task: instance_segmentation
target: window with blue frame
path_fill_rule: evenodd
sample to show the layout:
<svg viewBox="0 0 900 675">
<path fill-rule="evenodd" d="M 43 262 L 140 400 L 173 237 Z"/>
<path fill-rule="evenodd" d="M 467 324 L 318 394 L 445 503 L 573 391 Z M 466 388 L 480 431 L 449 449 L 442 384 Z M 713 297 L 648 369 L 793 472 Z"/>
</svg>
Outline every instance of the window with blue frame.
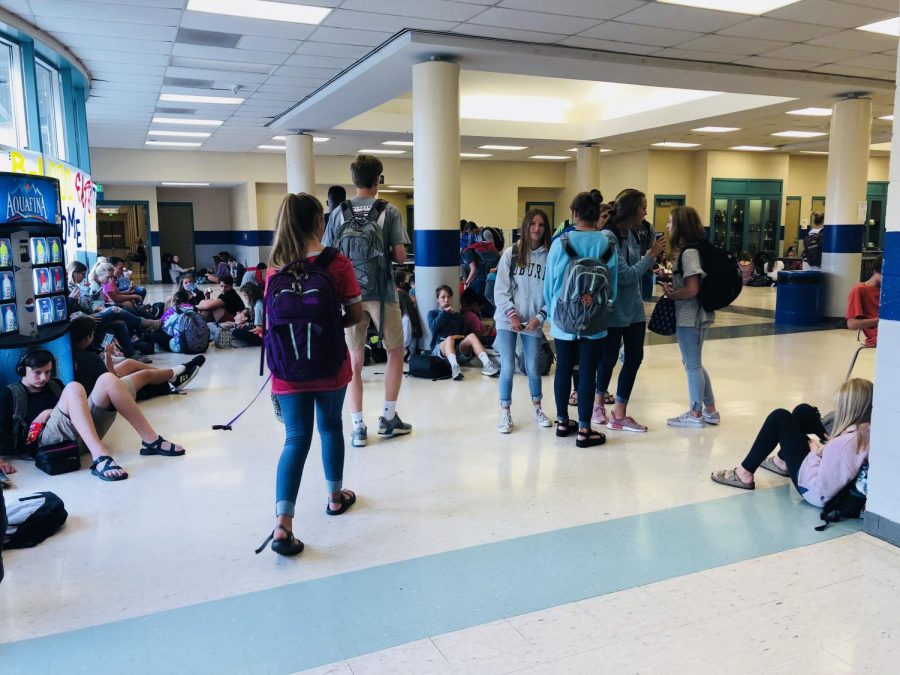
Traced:
<svg viewBox="0 0 900 675">
<path fill-rule="evenodd" d="M 62 160 L 66 159 L 64 136 L 64 126 L 60 79 L 59 71 L 37 59 L 35 63 L 39 118 L 43 153 Z"/>
<path fill-rule="evenodd" d="M 27 140 L 24 96 L 19 46 L 0 38 L 0 144 L 18 147 L 27 147 Z"/>
</svg>

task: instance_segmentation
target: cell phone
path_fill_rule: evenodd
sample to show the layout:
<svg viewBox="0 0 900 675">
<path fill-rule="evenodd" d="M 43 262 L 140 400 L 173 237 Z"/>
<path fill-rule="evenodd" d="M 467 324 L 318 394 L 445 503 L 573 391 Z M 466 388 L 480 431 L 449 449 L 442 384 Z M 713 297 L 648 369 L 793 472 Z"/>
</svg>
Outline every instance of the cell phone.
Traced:
<svg viewBox="0 0 900 675">
<path fill-rule="evenodd" d="M 104 337 L 101 343 L 101 348 L 105 350 L 113 341 L 115 338 L 111 333 L 107 333 Z"/>
<path fill-rule="evenodd" d="M 656 232 L 655 235 L 655 240 L 658 240 L 664 237 L 665 236 L 664 233 L 660 232 Z"/>
</svg>

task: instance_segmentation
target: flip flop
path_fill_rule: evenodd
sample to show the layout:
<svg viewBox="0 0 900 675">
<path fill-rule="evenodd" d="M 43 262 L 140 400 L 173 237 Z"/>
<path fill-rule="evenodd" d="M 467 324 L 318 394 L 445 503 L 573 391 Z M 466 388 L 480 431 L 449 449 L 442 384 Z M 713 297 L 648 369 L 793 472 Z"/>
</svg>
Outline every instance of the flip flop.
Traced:
<svg viewBox="0 0 900 675">
<path fill-rule="evenodd" d="M 769 457 L 761 463 L 760 467 L 776 474 L 785 477 L 789 477 L 790 475 L 788 471 L 782 469 L 777 465 L 772 457 Z"/>
<path fill-rule="evenodd" d="M 158 436 L 156 440 L 151 443 L 142 442 L 142 446 L 140 450 L 140 455 L 180 456 L 185 455 L 185 449 L 176 450 L 176 444 L 166 440 L 162 436 Z M 163 449 L 162 444 L 169 443 L 169 449 Z"/>
<path fill-rule="evenodd" d="M 127 479 L 129 475 L 125 472 L 119 476 L 106 476 L 105 473 L 112 470 L 123 470 L 115 461 L 112 457 L 106 455 L 102 455 L 93 460 L 90 466 L 92 474 L 105 481 L 114 482 Z M 103 462 L 102 467 L 98 466 Z"/>
<path fill-rule="evenodd" d="M 736 468 L 729 470 L 721 470 L 711 473 L 710 477 L 712 481 L 728 486 L 748 490 L 755 490 L 755 481 L 750 483 L 745 483 L 736 475 Z"/>
<path fill-rule="evenodd" d="M 356 494 L 350 490 L 341 490 L 341 507 L 337 509 L 333 510 L 330 507 L 330 503 L 326 507 L 326 511 L 327 515 L 334 516 L 339 515 L 345 512 L 350 508 L 351 508 L 356 501 Z"/>
</svg>

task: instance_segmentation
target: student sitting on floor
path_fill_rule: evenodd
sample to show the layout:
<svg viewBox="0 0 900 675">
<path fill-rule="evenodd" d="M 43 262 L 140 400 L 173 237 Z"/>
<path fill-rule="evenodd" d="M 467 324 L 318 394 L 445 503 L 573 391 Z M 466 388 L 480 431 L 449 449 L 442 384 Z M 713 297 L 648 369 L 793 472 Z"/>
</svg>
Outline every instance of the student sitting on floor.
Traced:
<svg viewBox="0 0 900 675">
<path fill-rule="evenodd" d="M 482 374 L 491 377 L 499 376 L 499 367 L 490 359 L 478 337 L 471 333 L 465 334 L 464 320 L 461 314 L 452 308 L 451 302 L 453 291 L 448 285 L 442 285 L 436 289 L 438 308 L 429 311 L 427 319 L 429 328 L 432 334 L 431 347 L 433 355 L 441 357 L 450 362 L 453 380 L 464 379 L 459 366 L 468 364 L 476 356 L 483 365 Z"/>
<path fill-rule="evenodd" d="M 133 309 L 142 299 L 137 294 L 121 292 L 118 288 L 114 274 L 115 270 L 113 265 L 105 261 L 98 261 L 90 271 L 91 291 L 92 295 L 99 290 L 106 306 L 116 305 L 128 309 Z"/>
<path fill-rule="evenodd" d="M 213 299 L 208 297 L 196 306 L 206 321 L 226 322 L 233 321 L 238 312 L 246 308 L 237 291 L 233 287 L 233 277 L 229 274 L 225 274 L 217 279 L 222 292 L 217 298 Z"/>
<path fill-rule="evenodd" d="M 784 409 L 776 409 L 766 418 L 748 454 L 741 464 L 733 469 L 717 471 L 711 474 L 711 480 L 732 487 L 750 490 L 755 489 L 754 474 L 759 467 L 790 478 L 795 487 L 808 503 L 821 507 L 854 479 L 868 456 L 873 390 L 872 381 L 855 378 L 843 383 L 838 392 L 831 439 L 827 436 L 817 409 L 807 404 L 800 404 L 791 413 Z M 777 455 L 769 456 L 780 446 Z"/>
<path fill-rule="evenodd" d="M 0 455 L 30 454 L 40 446 L 77 441 L 92 454 L 91 473 L 105 481 L 125 480 L 129 475 L 110 455 L 102 440 L 120 411 L 142 440 L 140 451 L 142 455 L 176 456 L 185 454 L 185 449 L 166 440 L 155 431 L 140 411 L 128 387 L 112 373 L 101 374 L 89 396 L 81 384 L 73 382 L 66 385 L 52 376 L 56 359 L 48 350 L 36 349 L 23 353 L 15 370 L 22 380 L 4 388 L 0 394 Z M 15 400 L 18 395 L 25 396 L 25 412 L 19 420 L 14 418 L 16 410 Z M 43 425 L 33 440 L 27 436 L 33 422 Z"/>
<path fill-rule="evenodd" d="M 191 303 L 187 290 L 181 289 L 174 294 L 171 307 L 161 316 L 162 325 L 160 329 L 150 331 L 145 334 L 146 339 L 163 350 L 178 353 L 199 353 L 205 350 L 209 342 L 210 330 L 206 322 Z M 189 315 L 183 322 L 182 319 L 185 315 Z"/>
<path fill-rule="evenodd" d="M 235 315 L 235 326 L 232 333 L 232 346 L 236 347 L 253 346 L 262 346 L 263 312 L 263 289 L 254 283 L 247 283 L 241 287 L 240 292 L 245 302 L 246 308 Z"/>
<path fill-rule="evenodd" d="M 485 301 L 483 297 L 471 289 L 466 289 L 461 293 L 460 304 L 460 311 L 464 320 L 465 333 L 474 333 L 485 346 L 491 346 L 496 338 L 497 332 L 493 325 L 486 324 L 482 321 L 481 317 L 485 307 Z"/>
</svg>

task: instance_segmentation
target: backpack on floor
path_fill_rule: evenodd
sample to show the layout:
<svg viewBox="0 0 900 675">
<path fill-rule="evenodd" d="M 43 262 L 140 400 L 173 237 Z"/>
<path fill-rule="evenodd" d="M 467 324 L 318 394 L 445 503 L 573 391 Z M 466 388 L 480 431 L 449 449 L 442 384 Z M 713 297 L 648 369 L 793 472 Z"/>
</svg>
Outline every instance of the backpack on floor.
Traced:
<svg viewBox="0 0 900 675">
<path fill-rule="evenodd" d="M 824 524 L 814 528 L 818 531 L 823 531 L 831 522 L 838 522 L 843 519 L 852 519 L 859 518 L 865 509 L 867 494 L 868 461 L 866 461 L 853 479 L 824 505 L 820 517 Z"/>
<path fill-rule="evenodd" d="M 451 368 L 449 362 L 441 357 L 430 354 L 415 354 L 410 357 L 408 373 L 410 376 L 434 380 L 451 379 Z"/>
<path fill-rule="evenodd" d="M 823 250 L 821 233 L 813 233 L 808 235 L 805 241 L 802 258 L 810 267 L 821 267 Z"/>
<path fill-rule="evenodd" d="M 739 296 L 743 287 L 743 279 L 736 256 L 730 252 L 715 246 L 707 239 L 703 239 L 697 242 L 686 245 L 679 255 L 677 269 L 677 274 L 683 274 L 682 260 L 684 252 L 689 249 L 696 249 L 700 257 L 701 266 L 705 274 L 700 284 L 698 299 L 702 307 L 708 311 L 715 311 L 728 306 Z"/>
<path fill-rule="evenodd" d="M 42 542 L 61 528 L 66 521 L 68 514 L 61 499 L 52 492 L 40 492 L 8 503 L 6 511 L 8 523 L 3 540 L 3 548 L 25 548 L 32 547 Z"/>
<path fill-rule="evenodd" d="M 562 331 L 578 336 L 595 334 L 605 330 L 612 312 L 610 272 L 608 266 L 609 261 L 616 252 L 616 247 L 610 242 L 600 259 L 588 257 L 580 257 L 572 247 L 567 234 L 559 239 L 569 259 L 564 273 L 561 291 L 557 300 L 553 317 L 554 324 Z"/>
<path fill-rule="evenodd" d="M 264 356 L 273 375 L 282 380 L 301 382 L 321 379 L 335 375 L 347 357 L 347 350 L 342 322 L 342 301 L 332 276 L 328 273 L 327 268 L 338 254 L 338 249 L 327 247 L 313 260 L 297 260 L 287 264 L 269 278 L 264 297 L 264 322 L 267 326 L 264 338 Z"/>
<path fill-rule="evenodd" d="M 391 272 L 386 252 L 383 230 L 387 201 L 377 199 L 366 214 L 355 214 L 351 200 L 344 201 L 339 208 L 344 221 L 338 225 L 333 240 L 334 246 L 350 260 L 360 287 L 363 301 L 383 300 Z"/>
<path fill-rule="evenodd" d="M 169 333 L 172 337 L 169 344 L 172 352 L 187 354 L 200 354 L 207 350 L 210 339 L 210 333 L 208 325 L 201 315 L 195 309 L 186 309 L 184 310 L 177 310 L 168 328 Z"/>
</svg>

